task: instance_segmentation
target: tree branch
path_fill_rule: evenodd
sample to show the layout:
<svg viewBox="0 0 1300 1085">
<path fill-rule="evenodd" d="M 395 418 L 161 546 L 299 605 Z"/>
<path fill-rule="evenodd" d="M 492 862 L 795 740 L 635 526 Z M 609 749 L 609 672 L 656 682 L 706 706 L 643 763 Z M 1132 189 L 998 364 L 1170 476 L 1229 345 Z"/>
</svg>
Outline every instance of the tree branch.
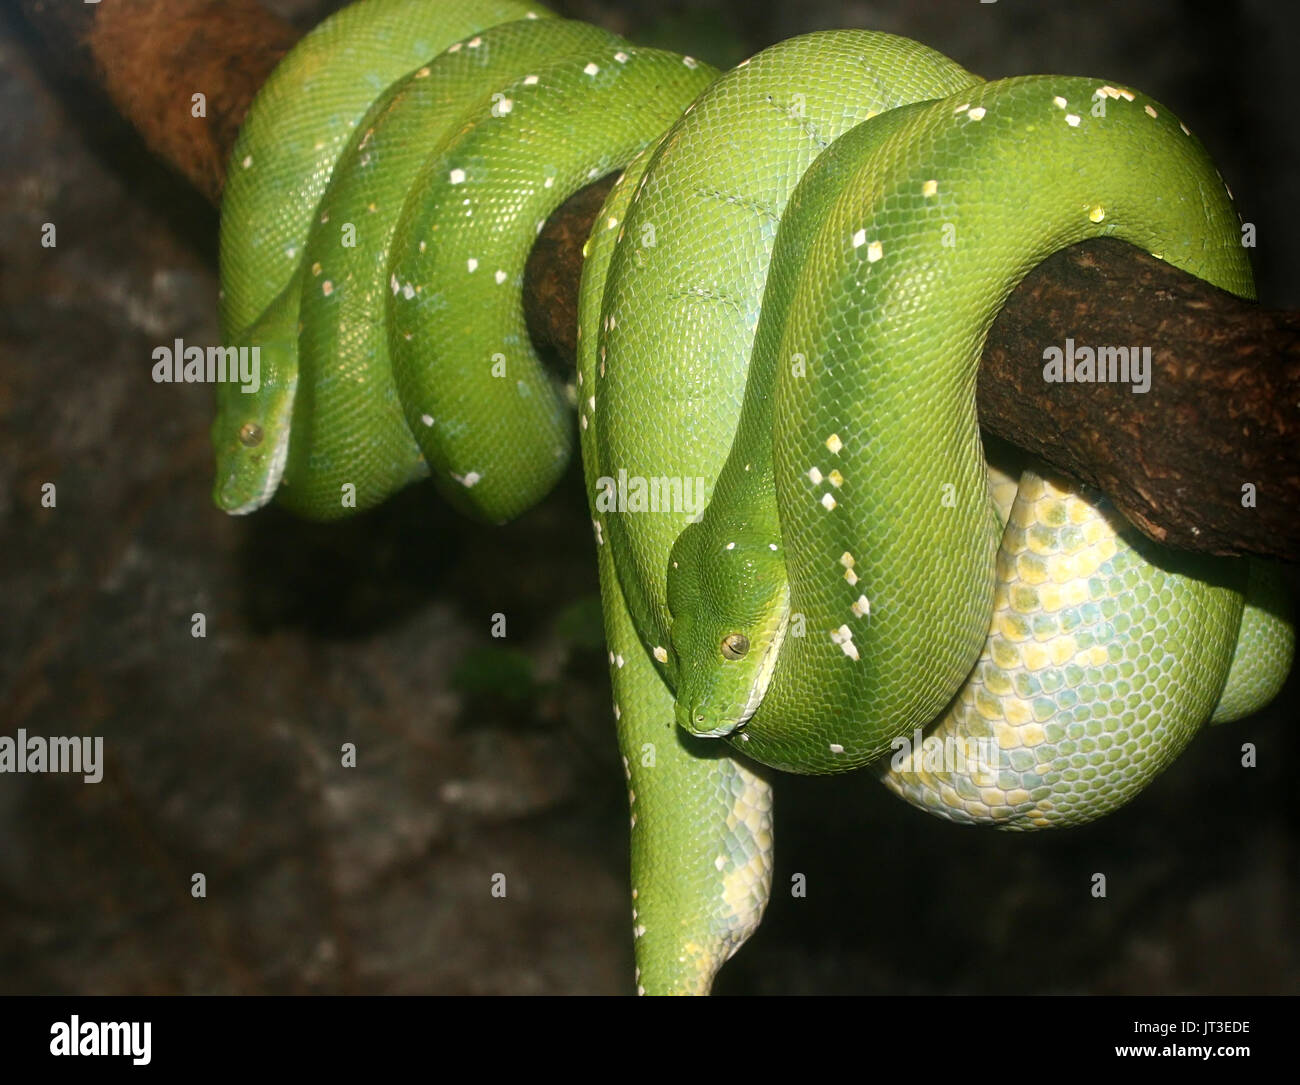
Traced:
<svg viewBox="0 0 1300 1085">
<path fill-rule="evenodd" d="M 977 382 L 981 425 L 1107 495 L 1146 535 L 1175 547 L 1219 554 L 1250 554 L 1300 561 L 1300 314 L 1268 311 L 1225 294 L 1120 241 L 1098 240 L 1074 246 L 1039 265 L 1014 292 L 989 333 Z M 219 202 L 226 160 L 251 97 L 297 35 L 253 0 L 107 0 L 93 5 L 21 0 L 29 21 L 72 69 L 99 85 L 157 154 L 174 166 L 214 203 Z M 575 195 L 551 217 L 534 246 L 525 275 L 526 308 L 533 338 L 571 364 L 574 354 L 581 248 L 613 178 L 604 178 Z M 1043 378 L 1043 351 L 1070 338 L 1080 346 L 1151 347 L 1151 390 L 1135 395 L 1131 383 L 1047 383 Z M 206 95 L 206 117 L 192 116 L 192 93 Z"/>
</svg>

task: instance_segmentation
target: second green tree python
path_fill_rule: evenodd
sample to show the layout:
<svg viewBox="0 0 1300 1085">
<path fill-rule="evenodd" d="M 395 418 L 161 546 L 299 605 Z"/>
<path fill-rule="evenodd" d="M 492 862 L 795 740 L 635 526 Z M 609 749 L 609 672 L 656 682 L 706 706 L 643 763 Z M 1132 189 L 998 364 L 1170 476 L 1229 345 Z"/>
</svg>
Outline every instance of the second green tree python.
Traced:
<svg viewBox="0 0 1300 1085">
<path fill-rule="evenodd" d="M 1123 804 L 1174 758 L 1202 725 L 1252 713 L 1279 690 L 1294 651 L 1288 604 L 1274 571 L 1247 561 L 1173 553 L 1141 538 L 1101 497 L 1030 463 L 988 463 L 977 424 L 973 386 L 983 341 L 1000 306 L 1028 270 L 1059 249 L 1090 237 L 1117 236 L 1237 296 L 1254 296 L 1231 199 L 1200 143 L 1165 106 L 1121 84 L 1072 76 L 1031 76 L 985 82 L 922 44 L 865 30 L 813 33 L 775 45 L 725 73 L 513 0 L 363 0 L 329 18 L 288 53 L 254 101 L 231 158 L 221 220 L 221 322 L 226 343 L 259 348 L 260 387 L 218 386 L 216 504 L 246 514 L 274 498 L 302 516 L 327 520 L 369 507 L 425 476 L 459 509 L 495 523 L 517 516 L 549 492 L 572 455 L 574 405 L 599 566 L 618 737 L 628 781 L 638 991 L 700 994 L 760 922 L 773 876 L 771 769 L 827 774 L 866 766 L 908 802 L 948 819 L 1021 830 L 1089 821 Z M 523 261 L 546 218 L 581 186 L 620 171 L 584 251 L 576 376 L 551 376 L 532 350 L 522 311 Z M 924 751 L 897 752 L 925 731 Z"/>
</svg>

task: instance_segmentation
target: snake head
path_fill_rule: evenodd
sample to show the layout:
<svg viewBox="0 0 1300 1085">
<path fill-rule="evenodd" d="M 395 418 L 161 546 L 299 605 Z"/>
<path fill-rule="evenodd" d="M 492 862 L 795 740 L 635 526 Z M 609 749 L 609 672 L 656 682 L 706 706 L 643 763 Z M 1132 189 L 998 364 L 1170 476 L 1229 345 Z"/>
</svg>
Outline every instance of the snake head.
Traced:
<svg viewBox="0 0 1300 1085">
<path fill-rule="evenodd" d="M 227 380 L 216 385 L 217 414 L 210 432 L 217 464 L 213 495 L 216 506 L 233 515 L 247 514 L 267 504 L 274 496 L 285 472 L 297 385 L 297 276 L 256 323 L 235 339 L 236 352 L 254 360 L 252 378 L 246 385 Z"/>
<path fill-rule="evenodd" d="M 723 737 L 743 726 L 759 707 L 774 669 L 789 620 L 789 591 L 784 564 L 774 533 L 752 525 L 729 528 L 720 534 L 705 523 L 688 524 L 672 549 L 668 572 L 668 603 L 672 616 L 671 639 L 678 661 L 676 717 L 680 727 L 698 737 Z"/>
<path fill-rule="evenodd" d="M 282 383 L 275 380 L 264 381 L 256 392 L 246 393 L 236 383 L 218 385 L 218 414 L 211 429 L 217 464 L 213 498 L 218 507 L 233 515 L 245 514 L 260 508 L 272 499 L 281 481 L 286 464 L 297 374 Z M 269 356 L 280 347 L 276 344 L 260 344 L 258 349 L 264 377 L 283 366 L 268 366 Z"/>
</svg>

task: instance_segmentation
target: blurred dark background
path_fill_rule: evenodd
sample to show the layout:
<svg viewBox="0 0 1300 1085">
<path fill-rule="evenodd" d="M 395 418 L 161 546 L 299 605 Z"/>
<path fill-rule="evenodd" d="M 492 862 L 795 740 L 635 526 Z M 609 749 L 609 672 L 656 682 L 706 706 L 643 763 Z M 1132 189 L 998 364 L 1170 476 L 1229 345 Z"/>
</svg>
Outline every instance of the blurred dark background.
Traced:
<svg viewBox="0 0 1300 1085">
<path fill-rule="evenodd" d="M 93 89 L 66 79 L 7 5 L 0 24 L 0 733 L 104 735 L 108 769 L 98 786 L 56 776 L 0 776 L 0 993 L 334 992 L 627 993 L 632 991 L 624 788 L 610 718 L 591 539 L 576 471 L 547 503 L 505 530 L 465 523 L 419 486 L 382 509 L 339 526 L 304 525 L 275 510 L 231 520 L 209 504 L 211 389 L 152 384 L 150 351 L 161 342 L 216 342 L 216 212 L 151 157 Z M 763 929 L 723 972 L 719 992 L 876 993 L 945 992 L 1296 993 L 1298 983 L 1294 680 L 1269 714 L 1203 733 L 1167 773 L 1123 811 L 1084 829 L 1024 836 L 955 828 L 904 806 L 865 775 L 778 781 L 776 893 Z M 990 4 L 580 0 L 551 6 L 634 38 L 728 65 L 777 40 L 822 27 L 874 27 L 920 39 L 987 77 L 1040 72 L 1094 75 L 1137 86 L 1172 107 L 1208 146 L 1260 241 L 1253 255 L 1264 304 L 1298 306 L 1297 100 L 1291 51 L 1300 37 L 1296 7 L 1269 3 Z M 304 29 L 340 4 L 281 0 L 270 5 Z M 341 743 L 357 744 L 358 768 L 339 767 Z M 791 873 L 807 875 L 808 898 L 789 898 Z M 508 615 L 508 640 L 488 634 L 495 611 Z M 509 875 L 507 899 L 488 895 L 493 873 Z M 57 509 L 39 506 L 42 483 L 58 484 Z M 1089 896 L 1094 871 L 1108 875 L 1107 899 Z M 42 223 L 57 224 L 58 248 L 40 247 Z M 1258 745 L 1258 768 L 1239 766 L 1245 741 Z M 207 875 L 207 899 L 189 896 L 193 872 Z M 192 613 L 207 614 L 207 638 L 190 637 Z"/>
</svg>

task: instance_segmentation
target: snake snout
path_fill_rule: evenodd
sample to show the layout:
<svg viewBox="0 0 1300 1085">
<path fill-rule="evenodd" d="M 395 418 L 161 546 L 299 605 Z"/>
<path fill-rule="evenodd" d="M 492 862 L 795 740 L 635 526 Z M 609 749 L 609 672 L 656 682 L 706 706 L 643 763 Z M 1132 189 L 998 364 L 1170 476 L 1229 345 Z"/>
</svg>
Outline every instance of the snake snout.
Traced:
<svg viewBox="0 0 1300 1085">
<path fill-rule="evenodd" d="M 679 726 L 690 734 L 703 738 L 718 738 L 727 736 L 737 729 L 738 721 L 733 718 L 725 718 L 710 708 L 707 699 L 678 701 L 676 705 L 676 720 Z"/>
</svg>

